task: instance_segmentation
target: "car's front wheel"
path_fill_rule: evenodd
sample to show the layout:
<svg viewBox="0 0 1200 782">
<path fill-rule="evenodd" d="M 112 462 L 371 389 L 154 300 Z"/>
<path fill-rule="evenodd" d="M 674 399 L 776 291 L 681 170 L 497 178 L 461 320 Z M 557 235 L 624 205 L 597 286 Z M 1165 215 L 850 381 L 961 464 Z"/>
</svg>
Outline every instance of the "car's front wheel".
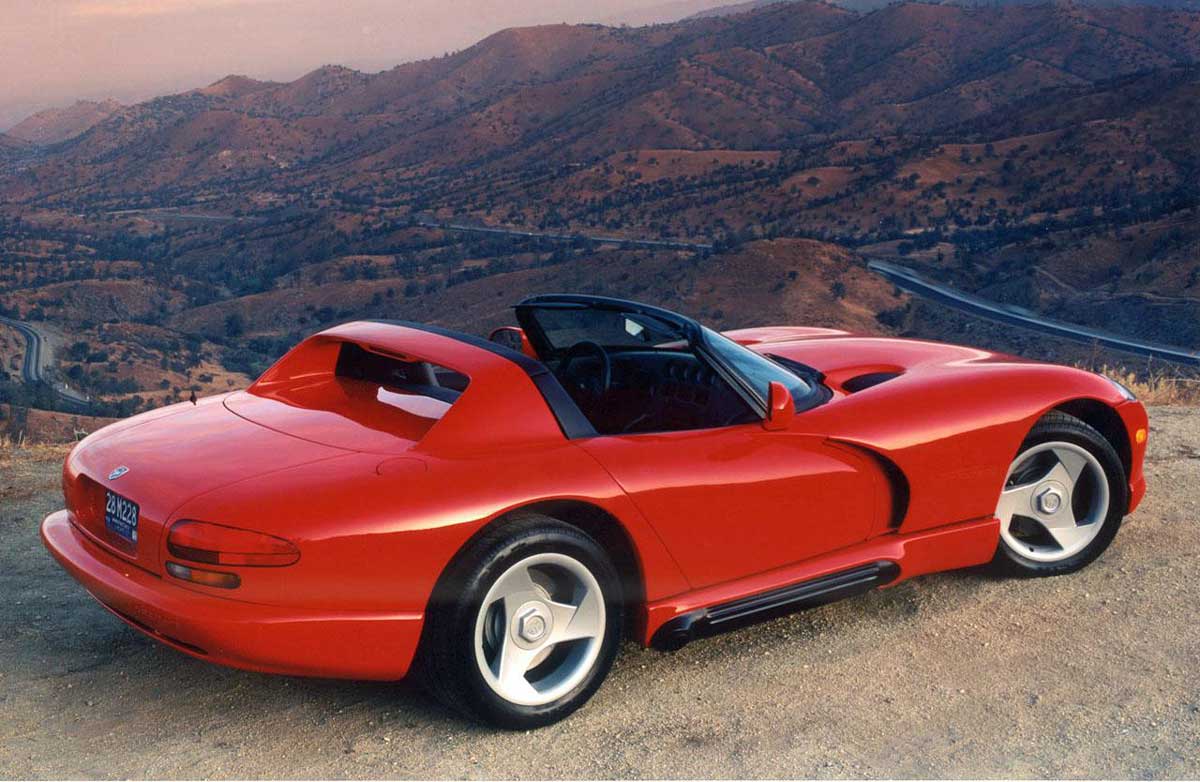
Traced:
<svg viewBox="0 0 1200 782">
<path fill-rule="evenodd" d="M 1081 420 L 1062 413 L 1050 413 L 1033 428 L 1009 469 L 996 512 L 1001 524 L 996 564 L 1011 575 L 1044 576 L 1064 574 L 1080 569 L 1098 557 L 1114 539 L 1129 501 L 1124 466 L 1113 447 L 1104 436 Z"/>
<path fill-rule="evenodd" d="M 472 717 L 505 728 L 526 730 L 562 719 L 588 701 L 608 672 L 617 652 L 623 620 L 620 581 L 605 551 L 584 532 L 546 516 L 527 516 L 490 529 L 461 553 L 440 583 L 430 605 L 418 668 L 428 688 L 446 703 Z"/>
</svg>

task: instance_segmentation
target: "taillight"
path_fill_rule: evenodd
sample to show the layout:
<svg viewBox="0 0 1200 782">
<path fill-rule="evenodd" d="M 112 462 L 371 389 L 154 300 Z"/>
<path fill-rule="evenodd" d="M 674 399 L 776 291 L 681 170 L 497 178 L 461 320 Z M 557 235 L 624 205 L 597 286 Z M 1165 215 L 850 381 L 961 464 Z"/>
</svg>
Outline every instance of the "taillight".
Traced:
<svg viewBox="0 0 1200 782">
<path fill-rule="evenodd" d="M 300 558 L 300 552 L 294 544 L 284 539 L 262 533 L 204 522 L 185 520 L 172 525 L 167 542 L 169 552 L 177 558 L 213 565 L 265 567 L 292 565 Z"/>
</svg>

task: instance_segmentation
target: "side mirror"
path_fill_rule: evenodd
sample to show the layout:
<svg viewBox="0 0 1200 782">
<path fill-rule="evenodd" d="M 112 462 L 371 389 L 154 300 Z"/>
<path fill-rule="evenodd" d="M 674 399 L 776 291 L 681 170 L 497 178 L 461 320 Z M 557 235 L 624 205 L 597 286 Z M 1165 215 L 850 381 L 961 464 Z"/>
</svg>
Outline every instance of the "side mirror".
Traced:
<svg viewBox="0 0 1200 782">
<path fill-rule="evenodd" d="M 514 326 L 507 326 L 494 329 L 489 336 L 489 341 L 502 345 L 532 358 L 538 358 L 530 342 L 522 329 Z"/>
<path fill-rule="evenodd" d="M 766 416 L 763 422 L 764 429 L 773 431 L 786 429 L 791 423 L 795 416 L 795 408 L 794 401 L 788 389 L 780 381 L 770 382 L 769 388 L 768 407 Z"/>
</svg>

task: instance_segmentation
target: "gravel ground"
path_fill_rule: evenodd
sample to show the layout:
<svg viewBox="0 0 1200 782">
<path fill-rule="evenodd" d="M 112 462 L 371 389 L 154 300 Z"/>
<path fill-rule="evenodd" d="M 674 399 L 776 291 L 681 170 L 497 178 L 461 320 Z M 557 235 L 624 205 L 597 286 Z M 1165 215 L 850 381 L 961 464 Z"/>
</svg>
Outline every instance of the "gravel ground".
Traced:
<svg viewBox="0 0 1200 782">
<path fill-rule="evenodd" d="M 232 671 L 199 662 L 150 642 L 103 611 L 44 553 L 35 530 L 43 515 L 59 506 L 57 451 L 0 456 L 0 588 L 0 775 L 7 777 L 847 777 L 1200 777 L 1200 593 L 1196 487 L 1200 487 L 1200 412 L 1158 408 L 1151 413 L 1150 495 L 1102 559 L 1074 577 L 1010 582 L 973 571 L 926 577 L 817 610 L 699 643 L 671 656 L 627 646 L 605 686 L 585 709 L 559 725 L 531 733 L 496 732 L 464 723 L 410 686 L 293 679 Z"/>
</svg>

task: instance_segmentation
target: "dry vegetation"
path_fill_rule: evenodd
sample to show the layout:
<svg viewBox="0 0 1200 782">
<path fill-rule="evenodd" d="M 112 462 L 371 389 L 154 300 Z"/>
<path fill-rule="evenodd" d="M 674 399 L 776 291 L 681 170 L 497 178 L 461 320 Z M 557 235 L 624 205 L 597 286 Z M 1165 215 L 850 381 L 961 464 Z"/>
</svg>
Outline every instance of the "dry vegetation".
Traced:
<svg viewBox="0 0 1200 782">
<path fill-rule="evenodd" d="M 1097 371 L 1119 382 L 1132 391 L 1137 398 L 1147 405 L 1162 406 L 1195 406 L 1200 404 L 1200 377 L 1192 376 L 1181 376 L 1166 368 L 1150 368 L 1141 373 L 1127 369 L 1104 366 Z"/>
<path fill-rule="evenodd" d="M 76 441 L 110 423 L 115 419 L 16 407 L 0 403 L 0 442 L 14 445 L 68 443 Z"/>
</svg>

